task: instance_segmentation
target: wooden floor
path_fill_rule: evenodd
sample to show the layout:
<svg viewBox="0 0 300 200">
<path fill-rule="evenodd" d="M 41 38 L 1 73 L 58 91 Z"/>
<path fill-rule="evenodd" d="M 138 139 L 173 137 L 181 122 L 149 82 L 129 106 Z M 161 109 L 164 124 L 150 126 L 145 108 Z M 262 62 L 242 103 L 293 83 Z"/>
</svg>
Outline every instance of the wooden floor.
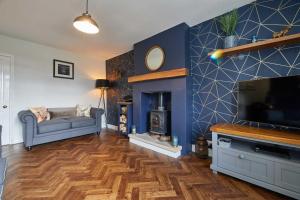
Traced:
<svg viewBox="0 0 300 200">
<path fill-rule="evenodd" d="M 4 194 L 4 199 L 11 200 L 18 199 L 62 199 L 79 200 L 132 199 L 227 199 L 243 199 L 276 200 L 289 198 L 221 174 L 214 175 L 209 168 L 210 160 L 201 160 L 192 155 L 177 159 L 173 159 L 129 143 L 127 139 L 107 131 L 99 136 L 95 134 L 37 146 L 28 153 L 21 144 L 3 147 L 3 155 L 8 158 L 8 168 Z"/>
</svg>

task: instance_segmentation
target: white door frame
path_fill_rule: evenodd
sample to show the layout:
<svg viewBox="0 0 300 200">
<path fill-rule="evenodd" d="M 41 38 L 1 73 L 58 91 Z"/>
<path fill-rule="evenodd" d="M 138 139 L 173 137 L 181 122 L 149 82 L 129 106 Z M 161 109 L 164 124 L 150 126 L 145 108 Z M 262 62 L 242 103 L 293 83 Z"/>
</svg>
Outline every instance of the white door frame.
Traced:
<svg viewBox="0 0 300 200">
<path fill-rule="evenodd" d="M 9 98 L 9 127 L 9 143 L 12 144 L 14 143 L 14 129 L 13 108 L 14 92 L 13 93 L 14 85 L 14 56 L 9 54 L 1 53 L 0 51 L 0 56 L 10 57 L 10 75 Z"/>
</svg>

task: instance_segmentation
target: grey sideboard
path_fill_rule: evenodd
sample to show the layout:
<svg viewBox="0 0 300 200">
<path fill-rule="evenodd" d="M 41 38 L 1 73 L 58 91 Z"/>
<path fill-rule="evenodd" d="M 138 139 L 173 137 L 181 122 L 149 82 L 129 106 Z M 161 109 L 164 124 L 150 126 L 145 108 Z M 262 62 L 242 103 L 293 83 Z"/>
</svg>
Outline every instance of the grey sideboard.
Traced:
<svg viewBox="0 0 300 200">
<path fill-rule="evenodd" d="M 227 128 L 211 128 L 212 132 L 213 154 L 211 168 L 215 173 L 220 172 L 248 182 L 288 196 L 296 199 L 300 199 L 300 145 L 299 147 L 295 141 L 299 138 L 296 134 L 286 137 L 278 132 L 272 136 L 272 132 L 266 131 L 265 136 L 263 130 L 256 131 L 257 129 L 248 128 L 243 128 L 238 131 L 228 128 L 241 127 L 237 126 L 227 126 Z M 222 145 L 219 139 L 223 138 L 231 140 L 230 145 Z M 273 148 L 273 151 L 262 151 L 257 147 L 267 147 Z M 293 144 L 286 144 L 291 142 Z M 248 133 L 254 131 L 254 133 Z M 249 130 L 249 132 L 244 132 Z"/>
</svg>

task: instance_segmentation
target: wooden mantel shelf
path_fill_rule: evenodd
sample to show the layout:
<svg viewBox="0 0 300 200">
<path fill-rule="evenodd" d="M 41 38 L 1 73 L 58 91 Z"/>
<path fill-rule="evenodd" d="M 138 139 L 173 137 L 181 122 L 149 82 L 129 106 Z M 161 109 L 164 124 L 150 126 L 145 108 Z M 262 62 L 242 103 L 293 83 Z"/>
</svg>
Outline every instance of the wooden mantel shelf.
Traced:
<svg viewBox="0 0 300 200">
<path fill-rule="evenodd" d="M 128 77 L 128 83 L 132 83 L 146 81 L 162 79 L 173 78 L 179 77 L 188 76 L 188 69 L 186 68 L 181 68 L 177 69 L 171 70 L 166 71 L 156 72 L 140 75 L 139 75 Z"/>
<path fill-rule="evenodd" d="M 223 57 L 224 57 L 248 51 L 251 51 L 260 49 L 274 47 L 287 44 L 294 44 L 300 42 L 300 33 L 297 34 L 289 35 L 278 38 L 270 39 L 266 40 L 239 46 L 231 48 L 225 49 L 221 49 L 223 52 Z M 208 56 L 212 55 L 214 52 L 215 51 L 208 53 Z"/>
<path fill-rule="evenodd" d="M 217 125 L 213 125 L 210 129 L 211 131 L 216 132 L 227 135 L 249 138 L 260 140 L 269 141 L 273 142 L 286 144 L 296 146 L 300 146 L 300 132 L 289 132 L 285 131 L 275 130 L 256 128 L 248 126 L 244 126 L 236 124 L 215 124 Z"/>
</svg>

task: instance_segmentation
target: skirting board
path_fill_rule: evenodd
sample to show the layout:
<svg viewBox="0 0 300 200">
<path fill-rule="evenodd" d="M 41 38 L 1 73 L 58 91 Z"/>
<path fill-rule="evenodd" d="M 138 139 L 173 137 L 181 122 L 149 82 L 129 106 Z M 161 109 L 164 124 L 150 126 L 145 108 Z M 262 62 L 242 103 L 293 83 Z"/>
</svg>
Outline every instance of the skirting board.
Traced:
<svg viewBox="0 0 300 200">
<path fill-rule="evenodd" d="M 107 128 L 110 129 L 117 131 L 118 130 L 118 126 L 113 125 L 111 124 L 107 124 Z"/>
<path fill-rule="evenodd" d="M 139 140 L 133 139 L 135 138 L 131 138 L 129 139 L 130 143 L 131 143 L 135 144 L 139 146 L 144 147 L 146 148 L 162 154 L 166 155 L 170 157 L 177 158 L 181 156 L 181 151 L 174 153 L 176 152 L 172 152 L 158 147 L 144 142 Z"/>
</svg>

